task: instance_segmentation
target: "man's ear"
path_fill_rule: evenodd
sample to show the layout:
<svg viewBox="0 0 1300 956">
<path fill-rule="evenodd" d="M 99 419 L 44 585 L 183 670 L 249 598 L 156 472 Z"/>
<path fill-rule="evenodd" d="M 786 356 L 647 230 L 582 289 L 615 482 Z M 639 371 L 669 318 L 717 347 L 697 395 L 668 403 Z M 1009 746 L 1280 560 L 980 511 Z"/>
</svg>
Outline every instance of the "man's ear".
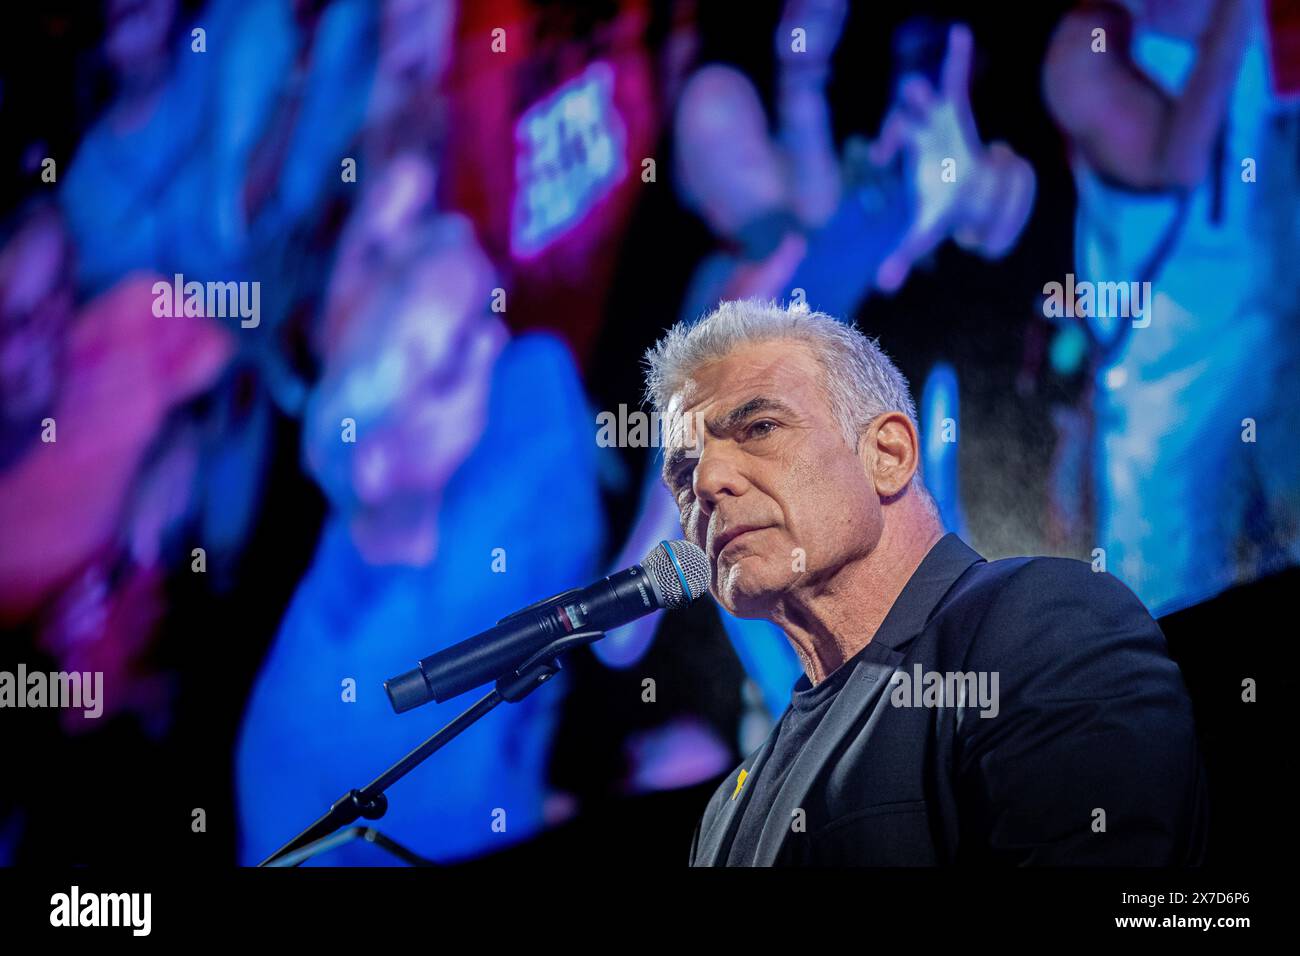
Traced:
<svg viewBox="0 0 1300 956">
<path fill-rule="evenodd" d="M 881 499 L 891 498 L 906 489 L 919 465 L 919 436 L 911 420 L 903 412 L 891 411 L 878 416 L 860 440 L 859 456 Z"/>
</svg>

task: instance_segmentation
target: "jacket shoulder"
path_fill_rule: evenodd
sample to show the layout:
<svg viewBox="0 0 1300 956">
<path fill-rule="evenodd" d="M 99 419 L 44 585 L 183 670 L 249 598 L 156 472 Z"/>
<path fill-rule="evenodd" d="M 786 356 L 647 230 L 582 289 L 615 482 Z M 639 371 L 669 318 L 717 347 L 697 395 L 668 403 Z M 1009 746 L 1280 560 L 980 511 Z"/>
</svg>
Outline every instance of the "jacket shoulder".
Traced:
<svg viewBox="0 0 1300 956">
<path fill-rule="evenodd" d="M 955 587 L 947 603 L 955 606 L 978 609 L 984 619 L 1018 613 L 1026 619 L 1037 613 L 1060 617 L 1082 612 L 1094 615 L 1103 612 L 1133 615 L 1151 621 L 1149 612 L 1133 592 L 1117 577 L 1107 571 L 1097 571 L 1087 562 L 1072 558 L 1037 556 L 1000 559 L 979 565 Z"/>
<path fill-rule="evenodd" d="M 1054 557 L 1033 557 L 993 563 L 1007 565 L 995 593 L 990 595 L 990 617 L 998 624 L 1019 616 L 1031 629 L 1040 630 L 1044 621 L 1073 623 L 1093 628 L 1107 628 L 1123 622 L 1155 625 L 1154 619 L 1136 595 L 1118 578 L 1109 572 L 1094 570 L 1091 564 L 1077 559 Z"/>
<path fill-rule="evenodd" d="M 1035 667 L 1055 657 L 1066 661 L 1095 654 L 1105 647 L 1167 654 L 1163 633 L 1144 605 L 1124 583 L 1108 572 L 1094 570 L 1089 562 L 1059 557 L 1016 557 L 983 563 L 964 576 L 946 598 L 939 636 L 946 660 L 963 662 L 963 669 L 986 667 L 1006 672 Z"/>
<path fill-rule="evenodd" d="M 1008 862 L 1060 864 L 1171 865 L 1196 858 L 1204 842 L 1205 786 L 1190 701 L 1176 663 L 1168 655 L 1163 633 L 1143 604 L 1119 579 L 1082 561 L 1057 558 L 1015 559 L 980 603 L 960 670 L 988 675 L 993 707 L 976 717 L 958 712 L 954 756 L 962 791 L 976 796 L 963 808 L 973 853 Z M 1112 821 L 1109 831 L 1092 831 L 1088 815 L 1103 806 Z"/>
</svg>

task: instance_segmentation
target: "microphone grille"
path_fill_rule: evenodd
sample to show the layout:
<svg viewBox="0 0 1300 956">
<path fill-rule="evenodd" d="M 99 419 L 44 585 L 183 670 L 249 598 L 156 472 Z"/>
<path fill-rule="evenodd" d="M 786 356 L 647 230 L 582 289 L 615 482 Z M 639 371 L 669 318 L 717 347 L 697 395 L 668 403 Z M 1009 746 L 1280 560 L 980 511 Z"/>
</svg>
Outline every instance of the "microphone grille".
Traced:
<svg viewBox="0 0 1300 956">
<path fill-rule="evenodd" d="M 642 567 L 655 583 L 665 608 L 672 609 L 684 607 L 708 591 L 711 580 L 711 567 L 707 557 L 700 547 L 681 539 L 661 542 L 642 562 Z"/>
</svg>

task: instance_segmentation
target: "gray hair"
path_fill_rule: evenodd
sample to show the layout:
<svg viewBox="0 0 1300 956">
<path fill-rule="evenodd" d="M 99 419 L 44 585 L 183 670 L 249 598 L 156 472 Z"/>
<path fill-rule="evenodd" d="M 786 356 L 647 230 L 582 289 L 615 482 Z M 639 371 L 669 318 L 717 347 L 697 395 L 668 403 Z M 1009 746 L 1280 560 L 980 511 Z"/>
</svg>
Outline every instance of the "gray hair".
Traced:
<svg viewBox="0 0 1300 956">
<path fill-rule="evenodd" d="M 856 448 L 861 434 L 879 415 L 896 410 L 906 415 L 920 434 L 916 409 L 905 376 L 874 341 L 853 326 L 830 315 L 798 306 L 784 306 L 774 300 L 745 299 L 721 301 L 717 308 L 693 321 L 682 321 L 673 326 L 658 343 L 646 352 L 646 399 L 661 415 L 692 373 L 707 363 L 719 360 L 743 345 L 772 340 L 791 340 L 804 343 L 825 370 L 823 389 L 848 446 Z M 920 463 L 912 482 L 931 513 L 938 518 L 937 507 L 921 482 Z"/>
</svg>

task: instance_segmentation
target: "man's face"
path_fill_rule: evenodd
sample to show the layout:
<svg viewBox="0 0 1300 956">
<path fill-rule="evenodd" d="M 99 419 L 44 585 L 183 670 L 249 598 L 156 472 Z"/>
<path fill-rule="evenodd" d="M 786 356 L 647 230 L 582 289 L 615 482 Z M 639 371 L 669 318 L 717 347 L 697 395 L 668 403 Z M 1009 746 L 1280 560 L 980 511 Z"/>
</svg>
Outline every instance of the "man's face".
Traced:
<svg viewBox="0 0 1300 956">
<path fill-rule="evenodd" d="M 476 446 L 486 425 L 492 370 L 508 336 L 504 323 L 484 309 L 488 265 L 476 246 L 447 246 L 427 256 L 402 301 L 392 309 L 381 307 L 361 315 L 344 329 L 308 404 L 304 437 L 307 466 L 339 512 L 347 516 L 355 544 L 371 563 L 422 565 L 434 557 L 437 543 L 436 520 L 445 486 Z M 355 421 L 354 441 L 342 442 L 340 424 L 345 417 Z"/>
<path fill-rule="evenodd" d="M 684 536 L 705 550 L 713 566 L 713 596 L 732 613 L 749 618 L 768 616 L 776 600 L 788 591 L 829 579 L 843 566 L 870 553 L 879 539 L 882 521 L 880 501 L 868 470 L 873 462 L 867 441 L 863 458 L 847 444 L 822 387 L 825 371 L 805 345 L 785 339 L 743 346 L 726 357 L 699 369 L 669 403 L 664 479 L 679 508 Z M 687 428 L 702 420 L 703 429 Z"/>
</svg>

